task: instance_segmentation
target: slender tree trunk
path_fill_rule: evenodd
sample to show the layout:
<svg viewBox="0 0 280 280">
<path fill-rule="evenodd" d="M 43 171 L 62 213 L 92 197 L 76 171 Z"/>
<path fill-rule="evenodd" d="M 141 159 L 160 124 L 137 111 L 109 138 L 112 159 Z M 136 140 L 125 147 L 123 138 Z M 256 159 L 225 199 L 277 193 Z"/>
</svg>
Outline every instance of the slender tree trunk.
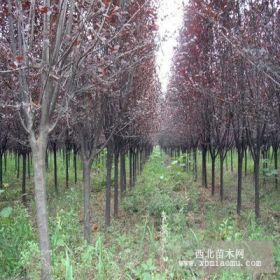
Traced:
<svg viewBox="0 0 280 280">
<path fill-rule="evenodd" d="M 111 205 L 111 182 L 112 164 L 113 156 L 111 148 L 107 148 L 107 152 L 106 169 L 107 173 L 106 178 L 106 193 L 105 218 L 105 225 L 108 226 L 110 225 Z"/>
<path fill-rule="evenodd" d="M 21 154 L 17 153 L 17 178 L 21 177 L 20 176 L 20 155 Z"/>
<path fill-rule="evenodd" d="M 263 167 L 265 170 L 268 166 L 268 153 L 267 148 L 264 148 L 263 151 Z"/>
<path fill-rule="evenodd" d="M 74 183 L 77 184 L 77 153 L 74 149 L 74 160 L 73 158 L 74 164 Z"/>
<path fill-rule="evenodd" d="M 119 181 L 120 187 L 120 197 L 122 200 L 122 196 L 124 192 L 124 187 L 123 180 L 124 182 L 123 173 L 123 168 L 122 155 L 122 151 L 120 154 L 120 174 L 119 178 L 120 177 L 119 179 L 120 183 Z"/>
<path fill-rule="evenodd" d="M 231 171 L 233 174 L 233 152 L 232 148 L 230 153 L 231 157 L 230 155 L 231 166 Z"/>
<path fill-rule="evenodd" d="M 123 173 L 123 188 L 125 192 L 126 190 L 126 159 L 125 152 L 122 156 Z"/>
<path fill-rule="evenodd" d="M 92 165 L 90 161 L 84 159 L 83 162 L 83 186 L 84 206 L 84 238 L 89 244 L 90 242 L 90 228 L 91 216 L 90 197 L 90 181 L 91 165 Z"/>
<path fill-rule="evenodd" d="M 61 153 L 62 151 L 63 164 L 65 164 L 65 150 L 63 148 L 62 150 Z"/>
<path fill-rule="evenodd" d="M 65 180 L 66 188 L 69 188 L 69 150 L 66 146 L 65 157 L 66 168 L 65 173 L 66 171 L 65 176 L 66 174 Z"/>
<path fill-rule="evenodd" d="M 121 194 L 121 198 L 122 198 L 124 191 L 125 193 L 126 187 L 126 180 L 125 175 L 126 177 L 125 170 L 125 154 L 122 152 L 121 151 L 120 158 L 120 182 Z"/>
<path fill-rule="evenodd" d="M 276 146 L 273 147 L 274 161 L 274 165 L 275 173 L 277 170 L 277 174 L 275 174 L 275 187 L 277 190 L 278 186 L 278 147 Z"/>
<path fill-rule="evenodd" d="M 237 214 L 239 215 L 241 214 L 242 200 L 242 167 L 244 152 L 242 148 L 238 148 L 237 153 L 238 151 L 238 176 L 237 193 Z"/>
<path fill-rule="evenodd" d="M 211 171 L 212 178 L 211 187 L 211 191 L 212 197 L 215 193 L 215 165 L 216 157 L 215 155 L 211 155 L 211 161 L 212 163 L 211 168 L 212 166 L 211 170 L 212 172 Z"/>
<path fill-rule="evenodd" d="M 183 148 L 182 151 L 182 160 L 184 165 L 184 169 L 187 173 L 187 162 L 186 149 Z"/>
<path fill-rule="evenodd" d="M 133 155 L 134 157 L 134 162 L 133 160 L 134 164 L 133 179 L 133 185 L 135 185 L 135 179 L 137 175 L 137 167 L 138 169 L 137 164 L 137 155 L 138 151 L 136 148 L 135 151 Z"/>
<path fill-rule="evenodd" d="M 144 164 L 143 149 L 143 147 L 140 151 L 140 173 L 142 173 Z"/>
<path fill-rule="evenodd" d="M 224 196 L 224 156 L 223 152 L 221 153 L 220 154 L 220 201 L 223 202 Z"/>
<path fill-rule="evenodd" d="M 3 189 L 3 165 L 2 167 L 3 159 L 3 154 L 4 153 L 0 152 L 0 189 Z"/>
<path fill-rule="evenodd" d="M 226 171 L 228 171 L 228 156 L 226 155 L 225 161 L 226 167 Z"/>
<path fill-rule="evenodd" d="M 130 149 L 129 154 L 129 176 L 130 182 L 129 180 L 130 185 L 130 189 L 131 188 L 133 184 L 132 180 L 133 176 L 132 172 L 133 174 L 133 160 L 132 149 Z"/>
<path fill-rule="evenodd" d="M 134 186 L 136 183 L 137 177 L 139 173 L 139 163 L 138 165 L 139 161 L 138 162 L 139 155 L 139 151 L 137 148 L 135 155 L 135 160 L 136 164 L 135 167 L 135 175 Z"/>
<path fill-rule="evenodd" d="M 15 172 L 17 172 L 18 168 L 17 169 L 18 161 L 17 153 L 14 154 L 15 166 Z"/>
<path fill-rule="evenodd" d="M 192 169 L 191 153 L 191 150 L 187 150 L 188 154 L 188 168 L 190 172 Z"/>
<path fill-rule="evenodd" d="M 30 153 L 28 153 L 27 156 L 27 168 L 28 172 L 27 170 L 28 174 L 28 178 L 30 179 L 31 175 L 31 169 L 30 162 L 31 164 L 30 159 Z"/>
<path fill-rule="evenodd" d="M 137 162 L 136 160 L 137 164 L 136 163 L 137 170 L 137 177 L 140 173 L 140 149 L 138 149 L 137 152 L 136 158 Z"/>
<path fill-rule="evenodd" d="M 187 150 L 185 152 L 185 167 L 187 173 L 189 170 L 189 154 Z"/>
<path fill-rule="evenodd" d="M 244 156 L 245 156 L 244 169 L 245 169 L 244 172 L 245 174 L 243 175 L 247 176 L 247 169 L 248 171 L 247 166 L 247 155 L 248 157 L 247 153 L 247 149 L 245 149 Z"/>
<path fill-rule="evenodd" d="M 202 148 L 202 184 L 206 189 L 207 187 L 207 167 L 206 163 L 207 157 L 207 150 L 206 148 Z"/>
<path fill-rule="evenodd" d="M 35 193 L 36 213 L 36 217 L 38 229 L 40 249 L 42 262 L 42 269 L 41 280 L 48 280 L 52 279 L 51 264 L 51 258 L 49 238 L 48 229 L 48 221 L 47 204 L 46 193 L 45 160 L 46 147 L 47 135 L 42 135 L 36 140 L 30 140 L 32 150 L 33 162 L 34 175 Z"/>
<path fill-rule="evenodd" d="M 58 193 L 58 183 L 57 168 L 57 149 L 56 144 L 55 142 L 53 146 L 54 162 L 54 182 L 55 192 Z"/>
<path fill-rule="evenodd" d="M 4 153 L 4 171 L 6 174 L 7 170 L 7 153 Z"/>
<path fill-rule="evenodd" d="M 23 161 L 22 168 L 22 201 L 25 206 L 26 206 L 27 201 L 26 196 L 27 196 L 26 189 L 26 153 L 23 153 L 22 156 L 22 163 Z"/>
<path fill-rule="evenodd" d="M 268 160 L 270 163 L 271 165 L 273 158 L 272 156 L 274 155 L 272 155 L 273 151 L 273 149 L 271 154 L 271 148 L 269 147 L 267 151 L 267 156 Z"/>
<path fill-rule="evenodd" d="M 48 165 L 48 150 L 46 150 L 46 158 L 45 156 L 46 164 L 46 170 L 48 171 L 49 166 Z"/>
<path fill-rule="evenodd" d="M 255 152 L 257 153 L 254 158 L 254 172 L 255 190 L 255 215 L 257 220 L 259 220 L 260 216 L 260 184 L 259 180 L 260 164 L 260 151 Z"/>
<path fill-rule="evenodd" d="M 197 149 L 195 149 L 197 148 L 193 149 L 193 176 L 195 183 L 197 180 Z"/>
<path fill-rule="evenodd" d="M 268 166 L 268 161 L 267 154 L 268 156 L 267 151 L 265 147 L 262 151 L 263 167 L 263 185 L 265 188 L 266 184 L 266 170 Z"/>
<path fill-rule="evenodd" d="M 135 186 L 136 178 L 136 169 L 137 171 L 136 166 L 136 160 L 137 162 L 136 157 L 137 151 L 136 151 L 134 152 L 133 153 L 133 181 L 132 179 L 133 183 L 132 186 Z"/>
<path fill-rule="evenodd" d="M 119 185 L 118 187 L 119 179 L 118 173 L 119 163 L 119 153 L 117 152 L 115 153 L 114 162 L 114 217 L 116 217 L 118 216 L 118 212 L 119 194 L 119 189 L 118 191 Z"/>
</svg>

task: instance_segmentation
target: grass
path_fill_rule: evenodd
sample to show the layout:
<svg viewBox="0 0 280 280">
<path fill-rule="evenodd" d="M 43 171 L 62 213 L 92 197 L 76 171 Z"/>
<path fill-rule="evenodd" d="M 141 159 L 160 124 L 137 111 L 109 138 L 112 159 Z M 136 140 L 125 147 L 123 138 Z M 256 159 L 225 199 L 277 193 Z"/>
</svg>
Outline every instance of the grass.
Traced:
<svg viewBox="0 0 280 280">
<path fill-rule="evenodd" d="M 92 175 L 92 209 L 93 215 L 92 242 L 89 246 L 83 241 L 82 226 L 82 200 L 81 165 L 79 161 L 78 184 L 75 185 L 72 165 L 70 175 L 70 188 L 65 191 L 64 166 L 61 157 L 59 157 L 59 178 L 60 194 L 56 196 L 53 189 L 51 163 L 48 172 L 48 200 L 50 216 L 49 220 L 52 249 L 52 257 L 55 279 L 154 279 L 252 279 L 248 274 L 223 272 L 206 275 L 200 270 L 183 268 L 178 265 L 179 261 L 193 258 L 195 248 L 204 240 L 273 240 L 275 247 L 274 253 L 277 264 L 277 273 L 262 275 L 260 279 L 280 279 L 280 258 L 279 193 L 273 189 L 273 180 L 268 177 L 263 193 L 271 192 L 263 197 L 261 202 L 262 218 L 260 225 L 254 222 L 253 207 L 253 191 L 252 176 L 248 175 L 244 180 L 243 207 L 242 215 L 238 218 L 235 214 L 236 184 L 236 156 L 234 155 L 234 172 L 226 171 L 225 176 L 225 203 L 219 202 L 218 191 L 215 197 L 211 196 L 210 190 L 202 188 L 199 183 L 193 182 L 192 174 L 185 172 L 180 160 L 173 160 L 163 154 L 156 148 L 147 163 L 142 174 L 138 177 L 136 186 L 127 192 L 121 206 L 119 216 L 107 230 L 104 226 L 104 167 L 102 163 L 95 164 Z M 7 172 L 4 177 L 6 187 L 4 193 L 0 194 L 1 203 L 0 207 L 11 206 L 13 210 L 10 216 L 0 220 L 0 279 L 39 279 L 40 269 L 39 253 L 35 227 L 34 204 L 32 197 L 32 181 L 28 181 L 30 203 L 26 210 L 19 201 L 20 193 L 20 181 L 14 174 L 14 160 L 9 156 Z M 253 165 L 249 160 L 249 171 Z"/>
</svg>

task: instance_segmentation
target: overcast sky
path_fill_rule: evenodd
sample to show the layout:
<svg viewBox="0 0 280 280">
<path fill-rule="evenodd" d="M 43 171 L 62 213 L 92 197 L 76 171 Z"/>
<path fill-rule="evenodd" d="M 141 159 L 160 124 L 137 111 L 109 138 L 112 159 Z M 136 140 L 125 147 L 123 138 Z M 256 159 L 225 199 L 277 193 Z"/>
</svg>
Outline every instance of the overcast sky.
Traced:
<svg viewBox="0 0 280 280">
<path fill-rule="evenodd" d="M 172 60 L 174 48 L 177 44 L 178 34 L 179 36 L 179 30 L 181 26 L 183 18 L 183 4 L 187 0 L 160 0 L 160 4 L 158 17 L 158 21 L 160 41 L 160 46 L 157 55 L 158 74 L 161 82 L 162 88 L 163 93 L 165 94 L 168 85 L 170 68 L 172 64 Z"/>
</svg>

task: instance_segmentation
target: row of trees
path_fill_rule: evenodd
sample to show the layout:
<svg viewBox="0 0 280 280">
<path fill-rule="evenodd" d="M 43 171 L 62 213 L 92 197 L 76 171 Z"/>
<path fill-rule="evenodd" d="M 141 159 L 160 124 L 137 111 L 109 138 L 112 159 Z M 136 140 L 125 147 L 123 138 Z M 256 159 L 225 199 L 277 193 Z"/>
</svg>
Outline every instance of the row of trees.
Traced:
<svg viewBox="0 0 280 280">
<path fill-rule="evenodd" d="M 180 147 L 183 151 L 192 150 L 196 162 L 196 151 L 200 149 L 202 156 L 202 185 L 207 187 L 206 157 L 210 154 L 212 165 L 212 173 L 211 189 L 214 196 L 216 183 L 215 178 L 216 158 L 220 159 L 220 200 L 224 199 L 224 162 L 227 152 L 234 149 L 238 152 L 237 213 L 240 214 L 242 202 L 242 168 L 244 156 L 249 149 L 254 163 L 255 207 L 255 217 L 260 218 L 260 164 L 261 154 L 266 160 L 269 148 L 273 147 L 275 183 L 276 188 L 278 184 L 277 178 L 280 116 L 280 44 L 280 2 L 276 0 L 268 1 L 263 0 L 249 1 L 209 1 L 191 0 L 185 8 L 183 25 L 180 35 L 179 44 L 174 59 L 172 76 L 165 102 L 163 129 L 161 140 L 161 145 L 166 148 L 171 147 Z"/>
<path fill-rule="evenodd" d="M 0 138 L 0 170 L 2 175 L 2 159 L 5 151 L 15 151 L 23 157 L 23 163 L 26 167 L 26 156 L 31 152 L 34 177 L 37 222 L 42 260 L 42 279 L 51 279 L 51 254 L 49 241 L 46 190 L 46 161 L 47 149 L 54 154 L 54 184 L 57 190 L 57 151 L 64 148 L 67 163 L 72 149 L 75 161 L 78 153 L 83 164 L 84 222 L 84 238 L 90 242 L 90 225 L 91 221 L 90 192 L 91 167 L 93 162 L 102 149 L 107 148 L 106 167 L 107 172 L 105 224 L 110 225 L 111 209 L 111 176 L 113 158 L 115 169 L 114 214 L 118 212 L 118 168 L 120 160 L 121 190 L 125 191 L 125 158 L 129 151 L 132 185 L 135 181 L 135 175 L 139 156 L 144 160 L 151 150 L 151 133 L 157 127 L 155 110 L 159 88 L 154 65 L 155 48 L 154 37 L 156 30 L 155 2 L 151 0 L 133 0 L 129 1 L 115 0 L 90 1 L 58 0 L 23 1 L 3 0 L 0 12 L 0 100 L 1 110 L 0 121 L 1 125 Z"/>
</svg>

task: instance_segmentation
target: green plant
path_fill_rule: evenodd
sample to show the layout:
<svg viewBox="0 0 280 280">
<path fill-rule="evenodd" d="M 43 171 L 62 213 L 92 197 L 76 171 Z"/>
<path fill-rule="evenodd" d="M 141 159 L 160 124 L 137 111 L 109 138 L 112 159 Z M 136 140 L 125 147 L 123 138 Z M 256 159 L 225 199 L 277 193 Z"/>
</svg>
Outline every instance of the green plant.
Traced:
<svg viewBox="0 0 280 280">
<path fill-rule="evenodd" d="M 27 210 L 23 207 L 19 205 L 15 205 L 12 212 L 8 211 L 9 213 L 0 218 L 0 275 L 7 279 L 8 275 L 16 275 L 25 269 L 24 263 L 20 261 L 21 257 L 21 252 L 25 252 L 28 248 L 30 242 L 34 241 L 34 232 L 32 228 Z"/>
<path fill-rule="evenodd" d="M 165 269 L 165 265 L 168 260 L 168 258 L 166 249 L 167 241 L 168 243 L 169 230 L 168 226 L 166 213 L 163 210 L 161 215 L 162 219 L 162 220 L 160 232 L 160 266 L 162 273 Z"/>
<path fill-rule="evenodd" d="M 219 238 L 223 240 L 239 240 L 241 236 L 241 234 L 237 231 L 236 230 L 234 222 L 235 221 L 231 218 L 225 218 L 219 226 Z"/>
<path fill-rule="evenodd" d="M 248 224 L 247 230 L 248 238 L 251 240 L 259 240 L 266 239 L 267 237 L 265 233 L 265 231 L 263 227 L 257 223 L 252 212 L 251 212 L 248 217 L 247 220 L 247 226 Z"/>
<path fill-rule="evenodd" d="M 111 251 L 104 247 L 104 244 L 103 239 L 101 235 L 98 235 L 96 239 L 95 246 L 95 260 L 96 274 L 96 278 L 94 279 L 101 280 L 114 279 L 118 274 L 118 268 L 115 263 L 113 259 Z"/>
<path fill-rule="evenodd" d="M 66 257 L 65 258 L 65 272 L 66 270 L 65 280 L 74 280 L 74 271 L 73 266 L 71 262 L 71 260 L 69 256 L 68 250 L 66 250 L 65 253 Z"/>
<path fill-rule="evenodd" d="M 12 211 L 12 207 L 8 206 L 5 207 L 0 210 L 0 219 L 3 219 L 7 218 L 11 215 Z M 5 191 L 6 190 L 0 189 L 0 195 L 4 193 Z"/>
<path fill-rule="evenodd" d="M 28 275 L 28 279 L 40 279 L 40 266 L 41 268 L 40 261 L 40 255 L 38 243 L 35 241 L 27 241 L 25 246 L 21 252 L 20 255 L 20 262 L 19 260 L 20 265 L 24 268 L 25 274 Z"/>
<path fill-rule="evenodd" d="M 152 258 L 149 258 L 148 260 L 144 262 L 134 271 L 136 278 L 144 280 L 149 280 L 154 279 L 153 276 L 153 272 L 156 268 L 156 267 Z"/>
</svg>

